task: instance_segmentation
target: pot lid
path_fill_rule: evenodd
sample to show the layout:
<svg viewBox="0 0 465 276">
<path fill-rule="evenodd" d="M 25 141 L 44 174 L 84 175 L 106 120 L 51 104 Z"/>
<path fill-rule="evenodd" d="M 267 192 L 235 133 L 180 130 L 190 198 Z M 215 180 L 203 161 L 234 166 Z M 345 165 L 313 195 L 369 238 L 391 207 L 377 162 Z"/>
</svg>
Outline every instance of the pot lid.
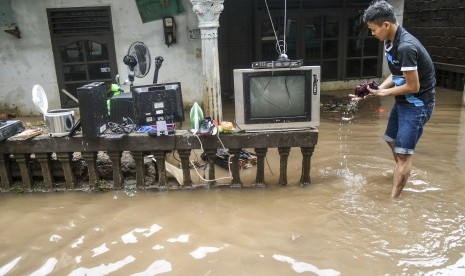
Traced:
<svg viewBox="0 0 465 276">
<path fill-rule="evenodd" d="M 37 109 L 44 115 L 46 115 L 48 111 L 48 101 L 44 90 L 42 86 L 38 84 L 37 84 L 33 86 L 32 93 L 32 100 L 34 103 Z"/>
</svg>

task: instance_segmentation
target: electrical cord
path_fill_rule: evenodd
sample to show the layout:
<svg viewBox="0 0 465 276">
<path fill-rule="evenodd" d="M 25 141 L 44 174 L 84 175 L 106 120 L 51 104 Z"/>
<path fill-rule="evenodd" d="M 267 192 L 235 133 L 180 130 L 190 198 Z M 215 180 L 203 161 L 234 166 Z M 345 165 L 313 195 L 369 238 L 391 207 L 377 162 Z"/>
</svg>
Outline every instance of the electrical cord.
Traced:
<svg viewBox="0 0 465 276">
<path fill-rule="evenodd" d="M 236 128 L 240 130 L 238 132 L 240 133 L 244 133 L 246 131 L 242 129 L 241 128 L 237 123 L 235 117 L 233 121 Z"/>
<path fill-rule="evenodd" d="M 112 132 L 112 133 L 119 134 L 128 134 L 132 132 L 133 132 L 136 127 L 131 118 L 129 118 L 123 117 L 123 124 L 113 123 L 115 122 L 109 122 L 107 123 L 108 127 Z"/>
<path fill-rule="evenodd" d="M 82 120 L 78 119 L 73 126 L 68 135 L 68 137 L 73 137 L 77 131 L 81 128 L 81 121 Z"/>
<path fill-rule="evenodd" d="M 197 169 L 197 168 L 193 161 L 190 161 L 196 173 L 199 177 L 201 179 L 204 181 L 211 182 L 226 179 L 232 179 L 231 164 L 231 159 L 234 155 L 229 154 L 224 145 L 222 141 L 219 136 L 219 132 L 217 135 L 215 135 L 218 139 L 222 146 L 228 156 L 228 166 L 229 176 L 220 178 L 211 179 L 207 179 L 201 176 Z M 202 142 L 200 138 L 197 134 L 193 135 L 197 138 L 200 144 L 202 152 L 204 151 Z"/>
<path fill-rule="evenodd" d="M 235 119 L 233 121 L 235 125 L 235 127 L 239 129 L 238 133 L 239 132 L 241 133 L 245 132 L 245 131 L 241 129 L 239 125 L 237 123 Z M 269 169 L 271 174 L 274 175 L 273 171 L 272 170 L 267 157 L 265 158 L 268 168 Z"/>
</svg>

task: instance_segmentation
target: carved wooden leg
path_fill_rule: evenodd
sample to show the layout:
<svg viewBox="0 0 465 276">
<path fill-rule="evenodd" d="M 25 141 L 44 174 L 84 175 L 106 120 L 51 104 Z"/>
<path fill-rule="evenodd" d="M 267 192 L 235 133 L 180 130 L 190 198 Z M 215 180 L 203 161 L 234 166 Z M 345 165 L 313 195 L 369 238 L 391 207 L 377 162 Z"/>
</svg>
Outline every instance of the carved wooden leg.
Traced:
<svg viewBox="0 0 465 276">
<path fill-rule="evenodd" d="M 311 163 L 311 157 L 313 153 L 314 149 L 314 147 L 301 147 L 301 151 L 303 156 L 302 165 L 302 172 L 300 182 L 302 186 L 306 186 L 311 183 L 310 175 Z"/>
<path fill-rule="evenodd" d="M 130 152 L 133 157 L 135 161 L 136 179 L 136 185 L 138 189 L 144 188 L 145 184 L 145 176 L 144 157 L 144 152 Z"/>
<path fill-rule="evenodd" d="M 285 186 L 287 185 L 287 173 L 288 157 L 290 152 L 290 148 L 288 147 L 278 147 L 278 151 L 280 156 L 280 176 L 279 181 L 280 185 Z"/>
<path fill-rule="evenodd" d="M 215 179 L 216 178 L 215 173 L 215 161 L 216 157 L 217 149 L 206 149 L 205 152 L 207 156 L 209 165 L 209 170 L 208 175 L 209 173 L 209 180 Z M 217 182 L 215 181 L 209 181 L 208 186 L 213 185 Z"/>
<path fill-rule="evenodd" d="M 32 179 L 32 175 L 29 162 L 30 162 L 30 154 L 18 154 L 14 156 L 19 166 L 24 190 L 29 192 L 32 188 L 33 181 Z"/>
<path fill-rule="evenodd" d="M 166 152 L 164 151 L 154 151 L 152 153 L 157 162 L 158 169 L 159 173 L 159 184 L 160 188 L 166 188 L 166 168 L 165 164 L 166 156 Z"/>
<path fill-rule="evenodd" d="M 9 154 L 0 154 L 0 170 L 1 186 L 1 190 L 5 192 L 9 191 L 10 187 L 12 183 L 12 178 L 10 168 Z"/>
<path fill-rule="evenodd" d="M 62 165 L 66 184 L 66 189 L 75 189 L 77 185 L 77 180 L 75 175 L 73 171 L 72 164 L 73 153 L 67 152 L 57 152 L 56 154 L 58 159 Z"/>
<path fill-rule="evenodd" d="M 81 152 L 81 154 L 85 161 L 87 165 L 89 178 L 89 185 L 94 185 L 98 183 L 99 177 L 97 166 L 96 167 L 97 152 Z"/>
<path fill-rule="evenodd" d="M 255 152 L 257 156 L 257 161 L 256 176 L 255 185 L 261 187 L 265 187 L 265 182 L 264 169 L 265 159 L 267 151 L 267 148 L 255 148 Z"/>
<path fill-rule="evenodd" d="M 107 153 L 110 158 L 112 162 L 113 174 L 114 188 L 117 189 L 121 189 L 123 185 L 123 178 L 121 164 L 122 152 L 118 151 L 110 151 L 112 152 L 107 152 Z"/>
<path fill-rule="evenodd" d="M 240 177 L 239 156 L 240 158 L 241 149 L 229 149 L 229 153 L 232 154 L 230 167 L 233 179 L 232 179 L 231 183 L 231 187 L 234 188 L 240 188 L 242 187 L 242 183 Z"/>
<path fill-rule="evenodd" d="M 36 154 L 35 154 L 37 159 L 40 164 L 44 182 L 44 190 L 52 190 L 53 188 L 53 178 L 51 166 L 51 153 L 38 153 Z"/>
<path fill-rule="evenodd" d="M 181 164 L 183 173 L 183 181 L 182 185 L 185 187 L 190 187 L 192 186 L 192 182 L 191 178 L 190 173 L 189 159 L 191 154 L 191 149 L 184 149 L 180 150 L 177 150 L 181 160 Z"/>
</svg>

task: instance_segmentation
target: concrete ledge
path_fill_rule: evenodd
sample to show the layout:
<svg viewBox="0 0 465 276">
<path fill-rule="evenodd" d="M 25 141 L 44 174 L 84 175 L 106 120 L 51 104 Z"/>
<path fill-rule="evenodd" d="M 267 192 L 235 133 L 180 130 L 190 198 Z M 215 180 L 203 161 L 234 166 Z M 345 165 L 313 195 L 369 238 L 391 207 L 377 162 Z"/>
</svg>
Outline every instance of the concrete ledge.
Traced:
<svg viewBox="0 0 465 276">
<path fill-rule="evenodd" d="M 153 137 L 145 133 L 133 133 L 119 139 L 111 139 L 100 137 L 94 140 L 86 140 L 83 136 L 67 137 L 51 137 L 47 135 L 42 135 L 26 140 L 18 140 L 13 137 L 1 142 L 0 153 L 0 167 L 1 191 L 6 192 L 11 191 L 15 185 L 11 165 L 15 165 L 18 169 L 21 180 L 19 184 L 24 191 L 35 191 L 38 184 L 33 172 L 31 157 L 34 156 L 40 166 L 42 190 L 50 191 L 59 189 L 74 190 L 79 188 L 76 179 L 76 173 L 73 169 L 73 153 L 80 153 L 85 163 L 90 186 L 99 186 L 102 179 L 99 171 L 97 155 L 102 152 L 109 155 L 113 183 L 109 189 L 119 189 L 124 188 L 124 178 L 122 174 L 122 152 L 129 152 L 134 160 L 136 177 L 135 184 L 138 189 L 146 189 L 152 187 L 163 190 L 168 187 L 166 173 L 171 169 L 166 167 L 166 154 L 176 150 L 180 158 L 181 171 L 177 171 L 180 184 L 176 188 L 191 188 L 193 185 L 190 174 L 190 156 L 193 149 L 203 149 L 208 158 L 208 180 L 201 184 L 208 187 L 215 184 L 215 164 L 217 149 L 226 148 L 229 152 L 230 158 L 227 162 L 230 169 L 231 181 L 227 186 L 233 188 L 243 187 L 239 171 L 241 167 L 240 157 L 243 149 L 254 149 L 256 157 L 256 178 L 252 186 L 265 187 L 265 176 L 264 172 L 266 155 L 268 148 L 278 148 L 280 157 L 280 185 L 287 185 L 287 162 L 290 148 L 299 146 L 302 156 L 302 166 L 300 184 L 305 186 L 311 183 L 310 179 L 311 157 L 318 140 L 318 129 L 306 129 L 305 130 L 226 134 L 217 136 L 195 136 L 186 131 L 177 131 L 175 135 L 159 137 Z M 151 154 L 156 161 L 159 176 L 158 183 L 146 182 L 146 169 L 143 158 Z M 65 183 L 58 183 L 54 177 L 56 174 L 51 161 L 60 163 Z M 52 155 L 57 156 L 52 161 Z"/>
</svg>

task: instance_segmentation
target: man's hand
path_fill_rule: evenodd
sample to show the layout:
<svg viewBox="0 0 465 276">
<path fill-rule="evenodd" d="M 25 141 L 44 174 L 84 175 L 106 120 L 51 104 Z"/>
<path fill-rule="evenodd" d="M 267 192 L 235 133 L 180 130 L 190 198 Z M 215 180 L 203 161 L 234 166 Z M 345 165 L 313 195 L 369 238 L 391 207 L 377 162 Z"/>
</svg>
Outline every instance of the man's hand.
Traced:
<svg viewBox="0 0 465 276">
<path fill-rule="evenodd" d="M 360 97 L 354 94 L 349 94 L 348 97 L 353 101 L 359 101 L 364 99 L 370 96 L 372 94 L 368 94 L 362 97 Z"/>
<path fill-rule="evenodd" d="M 354 93 L 355 94 L 349 94 L 349 98 L 354 101 L 358 101 L 362 99 L 364 99 L 372 93 L 369 92 L 373 89 L 378 89 L 378 84 L 374 81 L 373 81 L 369 83 L 368 82 L 360 84 L 355 88 Z"/>
<path fill-rule="evenodd" d="M 367 88 L 370 93 L 370 95 L 379 96 L 383 97 L 384 96 L 388 96 L 390 95 L 389 90 L 380 88 L 378 89 L 372 89 L 369 87 Z"/>
</svg>

